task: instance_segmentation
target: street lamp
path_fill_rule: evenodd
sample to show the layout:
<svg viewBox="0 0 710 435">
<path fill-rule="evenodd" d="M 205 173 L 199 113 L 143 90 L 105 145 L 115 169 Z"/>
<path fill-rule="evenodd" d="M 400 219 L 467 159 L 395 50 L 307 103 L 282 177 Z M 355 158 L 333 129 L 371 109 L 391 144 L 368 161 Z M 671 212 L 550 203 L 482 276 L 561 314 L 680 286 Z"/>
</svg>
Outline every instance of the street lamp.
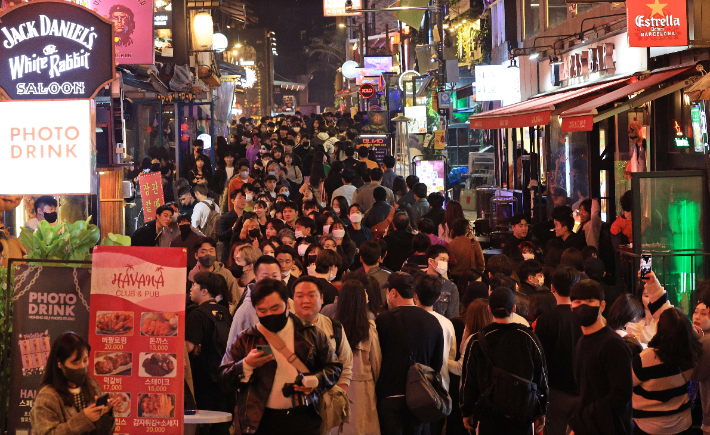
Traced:
<svg viewBox="0 0 710 435">
<path fill-rule="evenodd" d="M 193 19 L 193 30 L 196 43 L 200 49 L 209 49 L 212 44 L 214 31 L 213 21 L 211 15 L 202 9 Z"/>
</svg>

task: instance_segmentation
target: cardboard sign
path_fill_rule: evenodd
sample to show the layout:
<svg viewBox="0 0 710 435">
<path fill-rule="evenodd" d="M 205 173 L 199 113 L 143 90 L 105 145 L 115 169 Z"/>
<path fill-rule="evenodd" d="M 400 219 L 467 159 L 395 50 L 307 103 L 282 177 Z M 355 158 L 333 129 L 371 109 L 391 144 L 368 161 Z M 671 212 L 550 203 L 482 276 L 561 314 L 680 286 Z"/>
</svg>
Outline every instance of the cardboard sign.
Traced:
<svg viewBox="0 0 710 435">
<path fill-rule="evenodd" d="M 156 211 L 160 206 L 165 205 L 164 194 L 162 183 L 162 175 L 158 172 L 141 175 L 139 178 L 139 185 L 141 193 L 143 207 L 144 219 L 147 222 L 156 218 Z"/>
<path fill-rule="evenodd" d="M 89 374 L 101 384 L 102 391 L 109 392 L 111 398 L 117 397 L 122 400 L 114 410 L 116 434 L 125 433 L 135 435 L 151 433 L 183 434 L 184 339 L 185 335 L 185 296 L 187 253 L 185 248 L 119 247 L 98 246 L 94 249 L 92 263 L 91 312 L 89 320 L 89 343 L 92 349 L 90 357 Z"/>
<path fill-rule="evenodd" d="M 37 0 L 30 3 L 22 3 L 0 15 L 0 91 L 9 99 L 17 100 L 78 99 L 93 98 L 100 89 L 115 78 L 113 31 L 112 23 L 89 9 L 67 1 Z"/>
<path fill-rule="evenodd" d="M 683 46 L 688 45 L 688 24 L 686 1 L 654 0 L 627 0 L 627 23 L 630 47 L 650 47 Z"/>
<path fill-rule="evenodd" d="M 4 194 L 40 195 L 49 194 L 91 194 L 92 158 L 95 139 L 95 103 L 91 100 L 61 100 L 59 101 L 10 101 L 0 102 L 0 162 L 4 162 L 0 173 L 0 185 Z M 29 174 L 42 174 L 39 176 L 29 176 Z"/>
<path fill-rule="evenodd" d="M 15 276 L 25 278 L 15 280 L 14 292 L 12 348 L 10 387 L 10 405 L 8 419 L 9 435 L 20 435 L 29 433 L 31 429 L 29 417 L 47 362 L 48 355 L 53 342 L 66 331 L 74 331 L 86 340 L 88 339 L 89 304 L 91 277 L 89 268 L 84 268 L 20 265 L 15 272 Z"/>
<path fill-rule="evenodd" d="M 91 9 L 95 8 L 100 15 L 105 16 L 114 23 L 115 59 L 116 63 L 123 64 L 154 64 L 153 15 L 153 2 L 144 0 L 92 0 L 90 4 Z M 164 14 L 160 16 L 165 18 L 166 26 L 168 18 Z"/>
</svg>

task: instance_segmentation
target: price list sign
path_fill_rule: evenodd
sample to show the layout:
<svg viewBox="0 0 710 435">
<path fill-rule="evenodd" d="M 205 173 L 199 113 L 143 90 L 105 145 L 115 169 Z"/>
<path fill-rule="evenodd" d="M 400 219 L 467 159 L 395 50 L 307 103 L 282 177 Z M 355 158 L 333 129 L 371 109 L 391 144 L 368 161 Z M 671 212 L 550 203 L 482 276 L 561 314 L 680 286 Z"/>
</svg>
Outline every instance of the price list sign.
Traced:
<svg viewBox="0 0 710 435">
<path fill-rule="evenodd" d="M 144 216 L 144 220 L 147 222 L 156 218 L 156 211 L 160 206 L 165 205 L 164 195 L 162 183 L 162 176 L 160 172 L 156 172 L 140 176 L 138 180 L 141 193 Z"/>
<path fill-rule="evenodd" d="M 184 248 L 120 247 L 97 246 L 94 251 L 92 263 L 91 309 L 89 323 L 89 340 L 92 350 L 90 358 L 90 375 L 101 384 L 102 391 L 110 393 L 110 398 L 119 398 L 121 402 L 113 409 L 116 420 L 116 434 L 135 435 L 153 433 L 180 434 L 183 430 L 183 399 L 185 296 L 187 254 Z"/>
</svg>

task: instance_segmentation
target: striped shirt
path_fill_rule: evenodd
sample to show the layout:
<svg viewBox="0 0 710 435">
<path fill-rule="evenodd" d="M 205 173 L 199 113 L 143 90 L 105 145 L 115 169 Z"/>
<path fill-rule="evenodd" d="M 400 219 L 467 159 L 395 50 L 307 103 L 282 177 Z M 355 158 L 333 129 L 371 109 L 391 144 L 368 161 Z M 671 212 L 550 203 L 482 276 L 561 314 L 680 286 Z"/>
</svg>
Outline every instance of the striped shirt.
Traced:
<svg viewBox="0 0 710 435">
<path fill-rule="evenodd" d="M 689 428 L 692 424 L 688 388 L 693 369 L 682 371 L 678 366 L 674 367 L 663 364 L 653 348 L 648 348 L 633 357 L 633 395 L 632 400 L 634 420 L 639 428 L 645 432 L 656 434 L 676 434 Z"/>
</svg>

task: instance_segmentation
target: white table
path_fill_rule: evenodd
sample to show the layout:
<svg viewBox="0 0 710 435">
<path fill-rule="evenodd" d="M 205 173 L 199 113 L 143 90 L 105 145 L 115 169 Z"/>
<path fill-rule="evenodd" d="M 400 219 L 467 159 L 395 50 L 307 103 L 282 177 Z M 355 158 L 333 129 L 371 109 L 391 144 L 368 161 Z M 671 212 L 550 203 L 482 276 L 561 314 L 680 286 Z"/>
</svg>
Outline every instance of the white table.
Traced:
<svg viewBox="0 0 710 435">
<path fill-rule="evenodd" d="M 232 414 L 227 412 L 214 411 L 208 410 L 198 410 L 196 414 L 192 415 L 184 415 L 184 435 L 195 435 L 198 424 L 212 424 L 228 422 L 232 421 Z"/>
</svg>

